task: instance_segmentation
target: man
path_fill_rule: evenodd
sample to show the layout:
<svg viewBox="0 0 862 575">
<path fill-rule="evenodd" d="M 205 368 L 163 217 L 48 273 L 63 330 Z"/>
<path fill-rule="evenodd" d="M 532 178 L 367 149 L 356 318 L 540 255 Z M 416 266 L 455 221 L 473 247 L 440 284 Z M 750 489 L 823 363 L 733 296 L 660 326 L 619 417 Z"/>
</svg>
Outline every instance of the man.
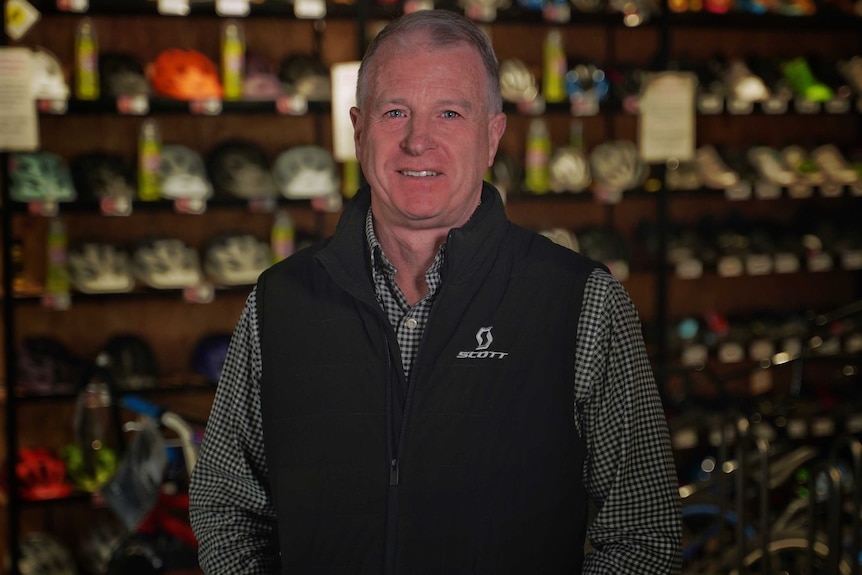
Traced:
<svg viewBox="0 0 862 575">
<path fill-rule="evenodd" d="M 261 277 L 236 326 L 191 485 L 191 519 L 200 544 L 200 562 L 208 573 L 526 574 L 575 573 L 674 573 L 679 567 L 680 526 L 677 484 L 662 408 L 645 353 L 637 314 L 621 285 L 596 263 L 508 222 L 497 190 L 482 182 L 505 128 L 494 53 L 486 36 L 467 19 L 447 11 L 423 11 L 404 16 L 381 32 L 367 51 L 358 78 L 357 107 L 351 110 L 357 155 L 369 184 L 347 205 L 333 237 L 270 268 Z M 593 551 L 583 557 L 589 499 L 599 509 L 588 530 Z"/>
</svg>

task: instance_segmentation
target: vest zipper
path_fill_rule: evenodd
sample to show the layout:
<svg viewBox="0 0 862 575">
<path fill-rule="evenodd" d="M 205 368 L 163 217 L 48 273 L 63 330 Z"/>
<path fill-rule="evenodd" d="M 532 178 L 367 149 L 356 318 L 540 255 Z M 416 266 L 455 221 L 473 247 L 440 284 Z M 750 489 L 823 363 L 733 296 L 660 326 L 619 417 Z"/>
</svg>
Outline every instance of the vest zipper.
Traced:
<svg viewBox="0 0 862 575">
<path fill-rule="evenodd" d="M 397 458 L 392 458 L 390 462 L 390 472 L 389 479 L 390 477 L 389 486 L 399 486 L 399 464 Z"/>
</svg>

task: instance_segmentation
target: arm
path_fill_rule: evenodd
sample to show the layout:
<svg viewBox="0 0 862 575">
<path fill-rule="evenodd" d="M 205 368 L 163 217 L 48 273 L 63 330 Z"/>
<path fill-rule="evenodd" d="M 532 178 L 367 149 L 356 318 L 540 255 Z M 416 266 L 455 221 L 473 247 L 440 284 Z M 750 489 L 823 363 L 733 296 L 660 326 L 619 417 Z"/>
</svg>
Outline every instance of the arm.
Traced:
<svg viewBox="0 0 862 575">
<path fill-rule="evenodd" d="M 190 519 L 199 544 L 199 560 L 206 573 L 270 574 L 279 571 L 275 513 L 270 496 L 264 452 L 259 388 L 261 364 L 254 291 L 247 300 L 232 337 L 202 442 L 199 459 L 192 473 L 190 488 Z"/>
<path fill-rule="evenodd" d="M 587 283 L 578 332 L 579 341 L 576 362 L 576 408 L 582 435 L 586 440 L 588 451 L 583 480 L 588 494 L 597 507 L 597 515 L 588 529 L 588 538 L 594 549 L 585 558 L 584 575 L 635 573 L 639 575 L 679 573 L 681 558 L 681 526 L 678 484 L 664 412 L 645 349 L 637 312 L 623 286 L 606 271 L 593 271 Z"/>
</svg>

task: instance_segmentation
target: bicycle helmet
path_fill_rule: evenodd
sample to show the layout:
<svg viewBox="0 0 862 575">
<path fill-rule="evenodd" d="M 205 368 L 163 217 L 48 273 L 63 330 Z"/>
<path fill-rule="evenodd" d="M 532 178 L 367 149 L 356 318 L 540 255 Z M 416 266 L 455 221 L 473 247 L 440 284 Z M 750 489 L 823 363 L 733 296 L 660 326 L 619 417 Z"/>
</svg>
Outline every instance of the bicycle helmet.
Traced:
<svg viewBox="0 0 862 575">
<path fill-rule="evenodd" d="M 29 394 L 55 394 L 72 393 L 79 387 L 83 374 L 83 360 L 72 353 L 66 345 L 56 338 L 49 336 L 30 336 L 24 338 L 18 346 L 17 363 L 17 386 Z"/>
<path fill-rule="evenodd" d="M 18 460 L 16 464 L 16 474 L 19 484 L 19 493 L 22 498 L 30 500 L 42 500 L 66 497 L 72 492 L 72 486 L 66 482 L 66 467 L 62 460 L 46 448 L 20 448 L 18 452 Z"/>
<path fill-rule="evenodd" d="M 87 242 L 69 252 L 69 265 L 70 279 L 74 288 L 83 293 L 91 294 L 112 293 L 123 293 L 131 291 L 134 287 L 135 283 L 128 255 L 110 244 L 94 242 Z"/>
<path fill-rule="evenodd" d="M 44 47 L 36 46 L 31 49 L 32 89 L 32 97 L 37 100 L 65 100 L 69 98 L 70 92 L 62 67 L 56 55 Z"/>
<path fill-rule="evenodd" d="M 339 189 L 339 179 L 334 158 L 326 149 L 316 145 L 300 145 L 287 149 L 278 155 L 272 167 L 273 174 L 277 187 L 283 196 L 290 199 L 307 199 L 326 196 L 336 193 Z"/>
<path fill-rule="evenodd" d="M 249 285 L 257 282 L 258 276 L 273 262 L 269 245 L 248 234 L 223 234 L 211 240 L 206 250 L 204 267 L 207 275 L 217 284 L 228 286 Z"/>
<path fill-rule="evenodd" d="M 74 158 L 71 163 L 71 171 L 73 182 L 77 192 L 84 198 L 90 199 L 100 203 L 105 202 L 110 202 L 111 212 L 127 215 L 131 212 L 132 202 L 136 193 L 135 175 L 133 170 L 123 157 L 118 154 L 98 151 L 82 154 Z"/>
<path fill-rule="evenodd" d="M 309 100 L 318 101 L 330 101 L 332 97 L 330 74 L 325 65 L 318 59 L 306 54 L 297 53 L 287 56 L 280 62 L 279 77 L 282 83 L 283 91 L 288 94 L 296 94 L 304 96 Z"/>
<path fill-rule="evenodd" d="M 194 372 L 204 377 L 207 382 L 214 385 L 218 383 L 227 354 L 231 338 L 231 333 L 216 333 L 204 336 L 197 343 L 194 348 L 192 355 L 192 367 Z"/>
<path fill-rule="evenodd" d="M 193 100 L 214 98 L 219 100 L 223 95 L 223 88 L 220 82 L 216 65 L 211 59 L 196 50 L 173 48 L 162 51 L 154 61 L 147 66 L 147 76 L 156 94 L 179 100 Z"/>
<path fill-rule="evenodd" d="M 501 88 L 501 93 L 504 100 L 513 103 L 534 101 L 538 95 L 538 89 L 535 76 L 531 73 L 524 62 L 518 59 L 507 59 L 501 63 L 499 72 Z"/>
<path fill-rule="evenodd" d="M 243 80 L 243 99 L 254 101 L 275 100 L 283 94 L 281 83 L 270 60 L 261 54 L 251 51 L 246 51 L 245 62 L 245 76 Z"/>
<path fill-rule="evenodd" d="M 206 200 L 212 196 L 213 191 L 212 186 L 206 175 L 205 165 L 202 156 L 196 151 L 186 146 L 174 144 L 170 144 L 162 146 L 160 163 L 161 193 L 163 198 L 172 200 L 181 199 Z"/>
<path fill-rule="evenodd" d="M 221 143 L 207 155 L 206 166 L 208 175 L 216 194 L 233 196 L 244 199 L 269 198 L 277 196 L 277 189 L 266 157 L 262 149 L 253 142 L 242 140 L 229 140 Z"/>
<path fill-rule="evenodd" d="M 19 152 L 11 154 L 10 171 L 10 196 L 13 201 L 24 202 L 54 201 L 61 202 L 75 201 L 76 193 L 70 172 L 65 162 L 59 155 L 50 152 L 40 151 L 38 152 Z"/>
<path fill-rule="evenodd" d="M 22 575 L 77 575 L 74 559 L 70 550 L 59 538 L 44 532 L 30 532 L 19 538 L 20 559 L 17 567 Z"/>
<path fill-rule="evenodd" d="M 199 285 L 203 279 L 197 253 L 179 239 L 169 238 L 153 238 L 141 242 L 134 252 L 133 257 L 133 271 L 136 277 L 147 286 L 158 289 L 180 289 Z"/>
<path fill-rule="evenodd" d="M 590 154 L 590 166 L 594 180 L 597 184 L 612 190 L 625 191 L 636 188 L 644 182 L 649 172 L 648 166 L 641 160 L 637 148 L 633 142 L 624 140 L 619 140 L 602 143 L 596 146 Z"/>
<path fill-rule="evenodd" d="M 146 340 L 136 334 L 116 334 L 109 339 L 97 356 L 97 364 L 109 374 L 112 383 L 118 390 L 125 391 L 152 388 L 157 385 L 159 374 L 158 360 L 153 349 Z"/>
<path fill-rule="evenodd" d="M 152 90 L 145 73 L 143 64 L 135 57 L 129 54 L 115 53 L 100 53 L 99 58 L 99 63 L 101 87 L 101 92 L 108 96 L 115 97 L 126 96 L 151 95 Z"/>
</svg>

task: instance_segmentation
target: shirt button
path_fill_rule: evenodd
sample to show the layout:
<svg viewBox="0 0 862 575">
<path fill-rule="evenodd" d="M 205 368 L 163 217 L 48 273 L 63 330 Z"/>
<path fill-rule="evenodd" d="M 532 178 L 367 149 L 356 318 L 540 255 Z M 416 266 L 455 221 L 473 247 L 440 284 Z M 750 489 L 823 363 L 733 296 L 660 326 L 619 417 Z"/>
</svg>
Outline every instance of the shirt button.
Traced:
<svg viewBox="0 0 862 575">
<path fill-rule="evenodd" d="M 411 317 L 406 320 L 405 324 L 408 329 L 414 329 L 417 327 L 418 323 L 416 319 L 412 317 Z"/>
</svg>

